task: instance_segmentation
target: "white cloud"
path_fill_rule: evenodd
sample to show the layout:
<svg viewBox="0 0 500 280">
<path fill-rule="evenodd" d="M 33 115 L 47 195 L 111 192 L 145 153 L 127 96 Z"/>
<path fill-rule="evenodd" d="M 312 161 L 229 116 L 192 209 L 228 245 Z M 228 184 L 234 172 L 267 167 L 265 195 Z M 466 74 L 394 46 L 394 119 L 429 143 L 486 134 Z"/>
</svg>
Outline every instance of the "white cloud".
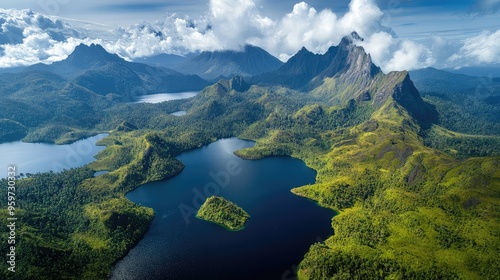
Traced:
<svg viewBox="0 0 500 280">
<path fill-rule="evenodd" d="M 98 41 L 87 39 L 80 39 L 70 38 L 63 42 L 59 42 L 52 39 L 45 33 L 34 33 L 23 39 L 23 43 L 16 45 L 4 45 L 3 54 L 0 58 L 0 67 L 6 67 L 4 68 L 30 65 L 42 62 L 45 63 L 50 63 L 64 59 L 74 50 L 76 46 L 82 43 L 90 44 Z"/>
<path fill-rule="evenodd" d="M 260 15 L 253 0 L 210 0 L 209 5 L 210 14 L 208 20 L 212 28 L 211 30 L 219 40 L 221 45 L 220 49 L 240 49 L 250 38 L 263 37 L 267 30 L 272 29 L 275 24 L 273 20 L 264 16 Z"/>
<path fill-rule="evenodd" d="M 239 49 L 245 44 L 258 45 L 284 61 L 293 55 L 303 46 L 315 53 L 324 53 L 331 45 L 337 45 L 343 37 L 356 30 L 366 40 L 358 43 L 371 55 L 374 62 L 386 72 L 396 70 L 408 70 L 429 66 L 454 67 L 458 65 L 476 65 L 480 63 L 500 63 L 500 30 L 493 33 L 484 32 L 460 43 L 448 41 L 444 38 L 436 36 L 429 38 L 425 43 L 398 38 L 390 27 L 384 26 L 384 14 L 373 0 L 351 0 L 348 11 L 343 14 L 338 14 L 329 9 L 319 11 L 305 2 L 297 3 L 280 18 L 272 19 L 263 15 L 261 7 L 255 4 L 255 0 L 209 0 L 208 9 L 204 16 L 195 19 L 174 14 L 168 15 L 161 21 L 143 23 L 124 28 L 116 28 L 111 32 L 95 25 L 87 23 L 78 28 L 56 18 L 43 16 L 28 10 L 0 10 L 0 67 L 9 67 L 34 64 L 40 62 L 48 63 L 63 59 L 80 43 L 100 43 L 109 51 L 128 59 L 154 55 L 162 53 L 185 54 L 190 52 L 229 49 Z M 497 7 L 500 0 L 480 0 L 484 7 Z"/>
<path fill-rule="evenodd" d="M 391 55 L 391 47 L 395 44 L 395 40 L 391 35 L 386 32 L 378 32 L 369 37 L 365 41 L 357 43 L 361 46 L 371 55 L 373 62 L 377 65 L 382 65 Z"/>
<path fill-rule="evenodd" d="M 69 25 L 64 23 L 60 20 L 54 20 L 28 10 L 6 10 L 0 9 L 0 48 L 1 52 L 0 61 L 0 67 L 12 67 L 29 65 L 41 62 L 51 62 L 63 59 L 74 50 L 75 47 L 82 42 L 88 42 L 88 39 L 84 40 L 80 32 Z"/>
<path fill-rule="evenodd" d="M 485 31 L 478 35 L 465 40 L 463 46 L 457 54 L 453 55 L 449 58 L 449 61 L 459 64 L 463 66 L 468 65 L 473 65 L 479 62 L 480 63 L 490 64 L 495 63 L 500 63 L 500 30 L 493 33 Z"/>
<path fill-rule="evenodd" d="M 416 68 L 420 68 L 427 67 L 433 65 L 434 61 L 429 52 L 425 47 L 409 40 L 402 40 L 399 45 L 399 49 L 394 52 L 393 56 L 390 60 L 385 63 L 384 67 L 385 71 L 411 70 Z"/>
</svg>

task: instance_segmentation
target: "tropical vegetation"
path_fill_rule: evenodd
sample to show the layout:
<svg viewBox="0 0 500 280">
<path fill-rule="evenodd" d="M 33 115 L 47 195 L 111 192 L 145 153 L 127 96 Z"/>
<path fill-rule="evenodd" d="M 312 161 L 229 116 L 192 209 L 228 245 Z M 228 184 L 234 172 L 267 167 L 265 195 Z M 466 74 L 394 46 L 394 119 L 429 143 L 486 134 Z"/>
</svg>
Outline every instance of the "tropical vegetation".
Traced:
<svg viewBox="0 0 500 280">
<path fill-rule="evenodd" d="M 237 231 L 243 229 L 245 225 L 251 216 L 240 207 L 234 203 L 221 197 L 213 196 L 207 198 L 198 211 L 196 217 L 217 224 L 226 228 L 232 231 Z"/>
<path fill-rule="evenodd" d="M 3 87 L 0 126 L 12 128 L 7 134 L 3 128 L 0 139 L 67 143 L 98 132 L 109 132 L 109 136 L 99 142 L 106 147 L 90 165 L 60 173 L 37 174 L 17 181 L 18 242 L 19 272 L 14 279 L 107 279 L 113 265 L 130 250 L 146 231 L 154 215 L 152 210 L 132 203 L 125 198 L 126 193 L 142 184 L 171 177 L 182 171 L 184 165 L 175 158 L 182 152 L 203 146 L 221 138 L 234 136 L 257 141 L 257 146 L 235 152 L 245 159 L 257 159 L 270 156 L 290 156 L 298 158 L 317 171 L 316 183 L 291 190 L 296 194 L 316 201 L 322 206 L 336 210 L 338 214 L 331 221 L 335 234 L 324 241 L 313 244 L 298 267 L 298 279 L 500 279 L 500 169 L 498 115 L 497 90 L 486 98 L 470 95 L 466 98 L 488 101 L 487 116 L 480 116 L 479 108 L 456 101 L 441 86 L 420 95 L 407 72 L 382 73 L 359 47 L 353 46 L 347 38 L 323 56 L 310 54 L 305 49 L 275 72 L 267 76 L 276 78 L 254 77 L 251 84 L 239 77 L 220 81 L 204 89 L 194 98 L 158 104 L 129 104 L 116 99 L 116 93 L 101 95 L 71 81 L 43 73 L 24 73 L 27 83 L 1 77 Z M 227 204 L 219 201 L 212 213 L 222 220 L 231 220 L 220 207 Z M 458 126 L 460 108 L 469 114 L 472 125 Z M 4 254 L 1 279 L 13 279 L 6 269 L 6 258 Z M 179 109 L 188 112 L 183 118 L 169 115 Z M 105 175 L 93 177 L 94 171 L 109 170 Z M 9 235 L 5 226 L 0 232 L 3 241 Z M 316 60 L 318 67 L 310 68 L 311 58 Z M 1 187 L 0 196 L 6 197 L 6 187 Z M 2 243 L 0 250 L 6 252 L 8 244 Z M 7 214 L 3 211 L 0 215 L 5 221 Z"/>
</svg>

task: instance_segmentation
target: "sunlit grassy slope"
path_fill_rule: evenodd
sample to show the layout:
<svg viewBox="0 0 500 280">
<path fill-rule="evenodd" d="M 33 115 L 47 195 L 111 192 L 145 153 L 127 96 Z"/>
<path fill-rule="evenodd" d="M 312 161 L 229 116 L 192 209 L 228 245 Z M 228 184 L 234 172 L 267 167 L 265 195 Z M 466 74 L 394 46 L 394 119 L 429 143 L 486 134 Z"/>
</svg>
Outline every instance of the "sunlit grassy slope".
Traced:
<svg viewBox="0 0 500 280">
<path fill-rule="evenodd" d="M 315 200 L 321 205 L 340 212 L 331 220 L 335 234 L 323 242 L 312 245 L 299 267 L 299 279 L 458 279 L 498 279 L 500 244 L 499 210 L 500 188 L 500 157 L 457 157 L 450 153 L 426 146 L 428 126 L 415 111 L 411 113 L 400 102 L 387 95 L 378 103 L 368 98 L 350 99 L 345 102 L 331 102 L 323 97 L 281 87 L 246 86 L 234 80 L 220 82 L 202 91 L 199 96 L 182 102 L 135 106 L 117 105 L 109 109 L 99 125 L 109 130 L 110 136 L 100 141 L 106 147 L 89 166 L 57 174 L 41 174 L 18 182 L 19 217 L 23 227 L 19 229 L 18 255 L 23 256 L 16 279 L 107 279 L 113 266 L 144 234 L 154 215 L 152 210 L 135 205 L 124 198 L 125 193 L 145 183 L 170 177 L 180 172 L 184 166 L 174 158 L 183 151 L 199 147 L 221 138 L 235 136 L 258 141 L 254 148 L 237 151 L 237 155 L 250 159 L 281 155 L 300 158 L 317 171 L 316 183 L 292 190 L 295 194 Z M 406 79 L 405 73 L 380 78 L 372 84 L 375 93 L 390 90 L 384 83 L 391 79 L 398 83 Z M 177 109 L 187 110 L 187 115 L 181 118 L 167 115 Z M 98 177 L 93 177 L 94 171 L 111 171 Z M 439 137 L 444 131 L 432 126 Z M 9 279 L 4 268 L 0 277 Z M 64 133 L 53 138 L 65 140 Z M 5 228 L 1 233 L 3 239 L 8 235 Z M 2 251 L 8 250 L 4 242 Z M 242 91 L 235 90 L 235 83 Z"/>
<path fill-rule="evenodd" d="M 392 100 L 388 100 L 369 120 L 348 128 L 322 132 L 304 139 L 298 143 L 289 143 L 287 139 L 298 139 L 292 135 L 281 137 L 285 131 L 271 131 L 259 140 L 257 147 L 238 152 L 245 157 L 250 158 L 281 153 L 283 147 L 287 147 L 285 153 L 302 159 L 311 167 L 318 171 L 316 184 L 293 189 L 293 193 L 316 200 L 323 206 L 340 211 L 331 221 L 335 234 L 324 242 L 313 245 L 300 265 L 298 275 L 302 279 L 498 279 L 500 268 L 500 161 L 500 157 L 474 158 L 460 160 L 440 151 L 426 147 L 420 133 L 421 127 L 404 109 Z"/>
<path fill-rule="evenodd" d="M 249 214 L 244 211 L 244 210 L 234 203 L 221 197 L 213 196 L 206 199 L 206 200 L 203 204 L 198 211 L 196 216 L 201 219 L 218 224 L 228 229 L 233 231 L 237 231 L 243 229 L 246 223 L 250 218 Z"/>
</svg>

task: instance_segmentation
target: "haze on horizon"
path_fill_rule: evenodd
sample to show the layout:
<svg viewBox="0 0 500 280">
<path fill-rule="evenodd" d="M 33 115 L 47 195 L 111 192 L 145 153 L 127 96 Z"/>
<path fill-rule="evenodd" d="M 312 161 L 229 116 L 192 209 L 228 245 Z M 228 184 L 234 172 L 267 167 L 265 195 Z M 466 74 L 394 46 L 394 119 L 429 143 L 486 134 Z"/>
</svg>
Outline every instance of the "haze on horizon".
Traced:
<svg viewBox="0 0 500 280">
<path fill-rule="evenodd" d="M 355 30 L 366 40 L 360 43 L 384 71 L 409 70 L 430 66 L 438 68 L 457 68 L 465 66 L 487 66 L 500 67 L 500 23 L 499 18 L 500 0 L 472 0 L 450 1 L 410 0 L 345 0 L 339 1 L 315 0 L 300 2 L 261 0 L 228 0 L 190 1 L 151 0 L 147 2 L 114 0 L 104 3 L 94 0 L 83 1 L 65 0 L 22 0 L 0 4 L 0 67 L 4 68 L 31 65 L 39 62 L 48 63 L 64 59 L 81 43 L 99 43 L 108 50 L 130 60 L 164 53 L 183 55 L 192 52 L 232 49 L 236 50 L 247 44 L 259 46 L 285 62 L 303 46 L 316 53 L 324 53 L 330 46 L 338 44 L 342 37 Z"/>
</svg>

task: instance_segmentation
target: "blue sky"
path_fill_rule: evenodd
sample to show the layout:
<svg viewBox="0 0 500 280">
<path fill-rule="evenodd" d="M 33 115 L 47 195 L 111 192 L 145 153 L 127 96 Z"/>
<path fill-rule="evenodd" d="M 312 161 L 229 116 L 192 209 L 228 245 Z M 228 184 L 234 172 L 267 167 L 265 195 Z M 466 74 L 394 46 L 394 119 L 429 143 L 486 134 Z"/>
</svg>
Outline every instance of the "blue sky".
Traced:
<svg viewBox="0 0 500 280">
<path fill-rule="evenodd" d="M 29 9 L 55 22 L 59 18 L 64 24 L 63 28 L 48 27 L 26 18 L 38 16 L 5 11 L 0 21 L 15 22 L 0 32 L 0 51 L 4 54 L 0 59 L 0 67 L 39 62 L 49 62 L 64 58 L 79 42 L 95 42 L 103 44 L 108 50 L 130 59 L 162 53 L 184 54 L 193 51 L 225 49 L 237 49 L 247 43 L 258 45 L 284 61 L 304 46 L 315 52 L 323 52 L 331 45 L 339 42 L 341 37 L 355 30 L 367 39 L 362 45 L 385 71 L 420 68 L 428 66 L 443 67 L 456 67 L 476 65 L 500 65 L 500 0 L 465 0 L 459 1 L 401 0 L 310 0 L 305 2 L 276 0 L 212 0 L 196 1 L 150 0 L 146 1 L 118 0 L 99 1 L 95 0 L 19 0 L 1 2 L 0 9 Z M 33 54 L 34 43 L 50 50 L 41 50 L 39 56 L 28 59 L 22 55 Z M 2 42 L 15 42 L 19 43 L 2 46 Z"/>
<path fill-rule="evenodd" d="M 143 21 L 153 21 L 160 20 L 168 14 L 176 13 L 194 17 L 202 16 L 208 10 L 208 1 L 190 0 L 179 1 L 169 0 L 151 0 L 147 1 L 113 0 L 104 1 L 88 0 L 84 1 L 70 0 L 18 0 L 16 1 L 2 1 L 0 8 L 28 9 L 45 14 L 89 21 L 114 26 L 128 26 Z M 406 36 L 419 36 L 423 33 L 434 33 L 472 25 L 476 31 L 500 29 L 500 17 L 498 13 L 500 6 L 500 0 L 463 0 L 459 1 L 449 0 L 436 1 L 432 0 L 375 0 L 380 9 L 392 17 L 395 22 L 391 27 L 397 30 L 402 30 Z M 294 4 L 300 1 L 268 0 L 259 0 L 254 1 L 263 14 L 273 18 L 277 18 L 292 10 Z M 342 14 L 348 11 L 349 0 L 310 0 L 305 2 L 317 10 L 329 9 L 338 14 Z"/>
</svg>

